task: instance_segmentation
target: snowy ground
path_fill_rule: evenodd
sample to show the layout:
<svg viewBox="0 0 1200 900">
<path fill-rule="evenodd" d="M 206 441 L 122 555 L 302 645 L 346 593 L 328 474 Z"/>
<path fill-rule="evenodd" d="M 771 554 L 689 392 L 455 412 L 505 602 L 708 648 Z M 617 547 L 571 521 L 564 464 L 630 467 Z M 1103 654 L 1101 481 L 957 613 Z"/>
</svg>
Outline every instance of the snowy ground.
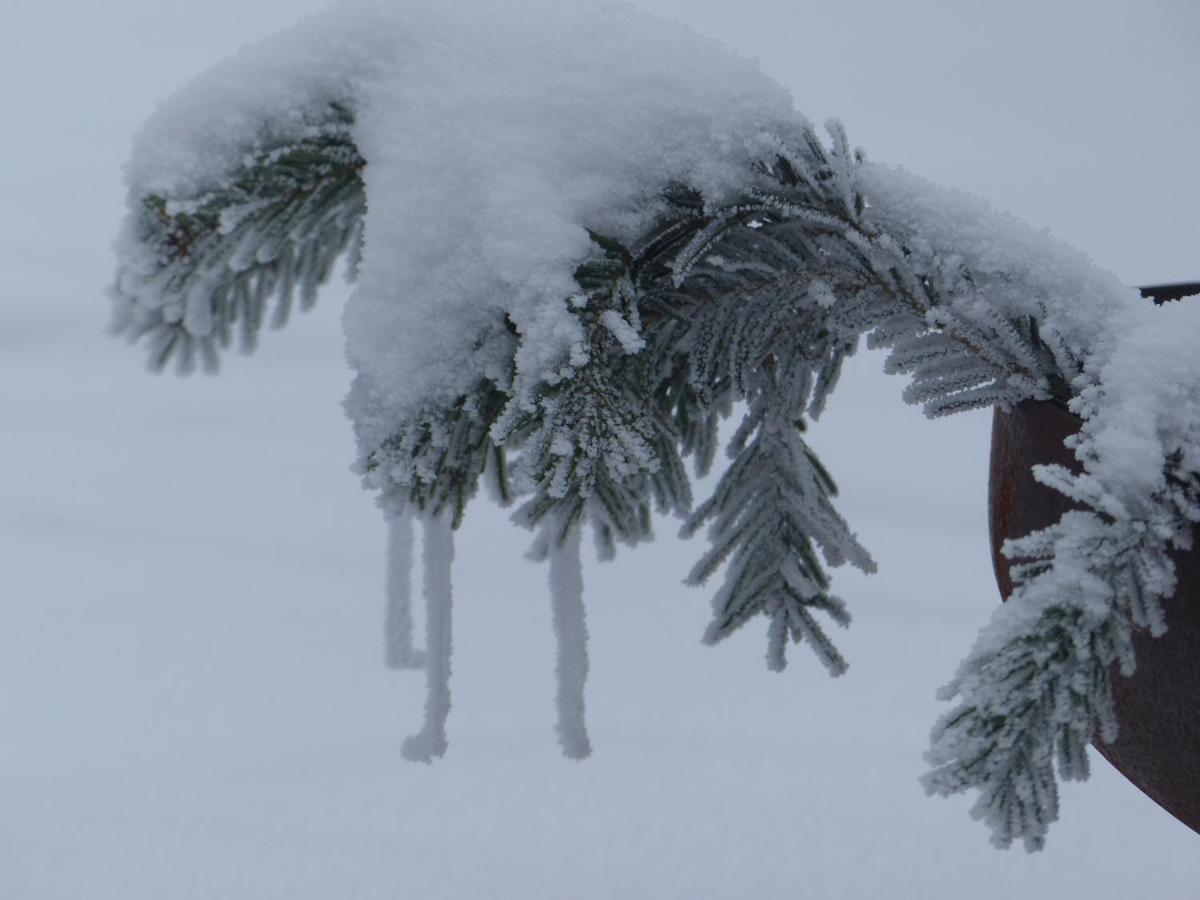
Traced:
<svg viewBox="0 0 1200 900">
<path fill-rule="evenodd" d="M 586 571 L 592 650 L 589 708 L 595 757 L 580 765 L 560 758 L 553 734 L 553 648 L 544 570 L 520 559 L 527 540 L 497 510 L 476 507 L 459 537 L 451 752 L 431 768 L 402 762 L 398 745 L 420 722 L 421 675 L 385 671 L 381 661 L 383 526 L 347 467 L 353 447 L 338 405 L 349 375 L 341 358 L 338 289 L 249 359 L 233 358 L 219 379 L 147 376 L 137 352 L 103 337 L 109 242 L 121 211 L 119 168 L 133 130 L 158 98 L 192 72 L 317 2 L 120 3 L 104 8 L 72 2 L 22 12 L 0 40 L 0 116 L 7 132 L 0 181 L 0 862 L 3 900 L 320 900 L 397 897 L 914 898 L 1200 898 L 1200 843 L 1098 760 L 1092 781 L 1065 789 L 1063 815 L 1042 855 L 993 851 L 961 801 L 927 800 L 916 781 L 941 685 L 997 601 L 985 544 L 986 415 L 929 423 L 898 401 L 901 382 L 880 377 L 878 357 L 858 357 L 813 440 L 841 480 L 846 514 L 881 566 L 874 579 L 838 572 L 856 622 L 841 638 L 852 670 L 834 682 L 802 652 L 783 676 L 766 672 L 756 628 L 717 649 L 699 646 L 708 597 L 678 584 L 700 547 L 679 545 L 663 522 L 660 543 Z M 943 15 L 927 7 L 858 35 L 850 12 L 821 20 L 843 29 L 822 41 L 803 11 L 750 2 L 754 13 L 656 3 L 763 60 L 815 118 L 836 112 L 872 155 L 984 193 L 1083 246 L 1131 282 L 1198 277 L 1194 123 L 1180 123 L 1198 72 L 1179 35 L 1197 32 L 1196 12 L 1164 3 L 1144 12 L 1090 5 L 1033 18 L 1006 4 L 1010 19 Z M 1133 67 L 1133 54 L 1178 40 L 1167 64 Z M 920 61 L 893 49 L 887 37 L 922 40 Z"/>
</svg>

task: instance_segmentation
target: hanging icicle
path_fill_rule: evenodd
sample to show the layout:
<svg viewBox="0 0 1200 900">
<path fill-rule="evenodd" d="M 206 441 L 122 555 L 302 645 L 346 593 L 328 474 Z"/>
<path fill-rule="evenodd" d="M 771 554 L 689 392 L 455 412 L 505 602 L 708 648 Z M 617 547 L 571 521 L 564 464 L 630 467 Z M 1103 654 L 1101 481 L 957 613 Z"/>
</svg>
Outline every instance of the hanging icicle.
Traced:
<svg viewBox="0 0 1200 900">
<path fill-rule="evenodd" d="M 413 527 L 414 515 L 408 508 L 391 513 L 388 519 L 388 543 L 384 635 L 385 645 L 384 652 L 386 665 L 393 669 L 419 669 L 425 665 L 425 654 L 413 646 L 414 629 L 411 602 L 414 531 Z"/>
<path fill-rule="evenodd" d="M 564 755 L 573 759 L 583 759 L 591 754 L 592 749 L 586 726 L 584 691 L 589 667 L 580 548 L 580 526 L 570 527 L 561 543 L 550 543 L 548 548 L 549 566 L 549 580 L 552 598 L 553 622 L 557 640 L 556 677 L 557 733 Z"/>
<path fill-rule="evenodd" d="M 424 544 L 423 551 L 424 573 L 424 591 L 427 605 L 426 624 L 427 632 L 425 662 L 427 690 L 424 725 L 421 731 L 405 740 L 402 749 L 403 756 L 409 760 L 428 762 L 444 755 L 447 747 L 446 723 L 450 707 L 451 631 L 452 594 L 451 569 L 454 552 L 452 521 L 450 513 L 430 515 L 423 519 Z"/>
</svg>

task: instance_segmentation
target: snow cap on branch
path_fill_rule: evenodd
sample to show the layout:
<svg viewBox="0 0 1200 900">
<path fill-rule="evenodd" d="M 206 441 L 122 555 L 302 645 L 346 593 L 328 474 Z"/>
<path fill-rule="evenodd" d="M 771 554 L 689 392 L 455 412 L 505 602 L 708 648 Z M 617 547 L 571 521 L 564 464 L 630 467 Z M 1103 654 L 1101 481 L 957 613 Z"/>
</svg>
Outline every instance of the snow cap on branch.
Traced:
<svg viewBox="0 0 1200 900">
<path fill-rule="evenodd" d="M 578 331 L 562 301 L 577 289 L 571 274 L 591 250 L 584 226 L 630 241 L 646 230 L 662 207 L 658 196 L 666 183 L 686 183 L 716 204 L 741 185 L 748 163 L 766 155 L 805 125 L 786 92 L 746 60 L 686 28 L 617 5 L 538 2 L 430 4 L 416 0 L 348 0 L 268 40 L 250 45 L 173 96 L 144 127 L 127 173 L 133 195 L 198 196 L 218 185 L 250 147 L 303 137 L 330 103 L 353 109 L 355 142 L 368 162 L 363 174 L 369 202 L 358 285 L 345 313 L 348 355 L 366 383 L 355 400 L 378 408 L 390 425 L 422 404 L 443 404 L 504 368 L 512 354 L 494 322 L 507 316 L 525 339 L 517 377 L 541 381 L 560 368 Z"/>
</svg>

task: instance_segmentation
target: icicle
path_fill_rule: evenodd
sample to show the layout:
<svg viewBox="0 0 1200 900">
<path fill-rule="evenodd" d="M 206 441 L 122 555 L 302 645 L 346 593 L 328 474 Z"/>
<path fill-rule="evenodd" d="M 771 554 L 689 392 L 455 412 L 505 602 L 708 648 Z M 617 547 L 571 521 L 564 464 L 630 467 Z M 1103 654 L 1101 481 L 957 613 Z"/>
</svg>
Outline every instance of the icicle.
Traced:
<svg viewBox="0 0 1200 900">
<path fill-rule="evenodd" d="M 388 521 L 389 530 L 386 585 L 387 602 L 384 621 L 385 663 L 391 669 L 416 669 L 425 666 L 424 653 L 413 646 L 413 622 L 411 604 L 411 587 L 413 540 L 413 514 L 407 508 L 392 514 Z"/>
<path fill-rule="evenodd" d="M 557 713 L 556 728 L 564 756 L 574 759 L 583 759 L 591 754 L 591 746 L 586 727 L 584 691 L 588 670 L 587 637 L 580 552 L 580 526 L 570 527 L 561 544 L 552 543 L 549 549 L 549 577 L 552 599 L 554 628 L 558 642 L 556 667 L 557 685 L 556 697 Z"/>
<path fill-rule="evenodd" d="M 424 540 L 424 589 L 427 605 L 426 677 L 427 689 L 424 726 L 420 732 L 405 740 L 402 749 L 403 756 L 409 760 L 428 762 L 445 754 L 447 746 L 446 725 L 450 704 L 451 628 L 451 568 L 454 550 L 451 514 L 447 512 L 441 515 L 431 515 L 423 520 Z"/>
<path fill-rule="evenodd" d="M 768 668 L 774 671 L 781 672 L 785 670 L 787 664 L 786 655 L 786 645 L 788 634 L 788 618 L 786 610 L 781 606 L 772 613 L 768 630 L 768 646 L 766 656 Z"/>
</svg>

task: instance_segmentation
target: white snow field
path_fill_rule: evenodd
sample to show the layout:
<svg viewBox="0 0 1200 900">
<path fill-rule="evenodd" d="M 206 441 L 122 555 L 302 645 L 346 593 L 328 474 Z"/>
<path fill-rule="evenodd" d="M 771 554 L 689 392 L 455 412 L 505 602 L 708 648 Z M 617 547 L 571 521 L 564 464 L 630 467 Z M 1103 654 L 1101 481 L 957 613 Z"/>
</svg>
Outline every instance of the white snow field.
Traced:
<svg viewBox="0 0 1200 900">
<path fill-rule="evenodd" d="M 6 10 L 0 49 L 0 441 L 0 900 L 322 900 L 404 898 L 1058 898 L 1200 898 L 1200 842 L 1095 756 L 1092 780 L 1063 789 L 1063 813 L 1041 854 L 996 851 L 966 811 L 972 798 L 928 799 L 917 782 L 944 684 L 998 601 L 987 551 L 985 492 L 989 415 L 926 422 L 868 352 L 856 357 L 811 438 L 842 487 L 842 510 L 880 566 L 873 578 L 838 569 L 835 582 L 856 620 L 838 639 L 851 670 L 834 681 L 803 651 L 781 675 L 765 669 L 761 626 L 712 649 L 698 642 L 709 616 L 708 594 L 679 584 L 703 547 L 674 541 L 675 522 L 661 522 L 658 542 L 599 566 L 584 545 L 589 652 L 587 761 L 562 759 L 555 730 L 555 650 L 546 567 L 522 559 L 531 537 L 480 501 L 457 537 L 454 565 L 454 670 L 449 753 L 432 766 L 406 762 L 399 748 L 420 725 L 424 675 L 384 668 L 384 522 L 352 473 L 353 437 L 339 406 L 349 382 L 339 318 L 347 291 L 339 285 L 247 359 L 229 355 L 218 378 L 149 375 L 140 351 L 105 337 L 113 239 L 125 203 L 119 175 L 134 132 L 160 98 L 237 47 L 324 5 L 314 0 L 213 0 L 205 5 L 123 0 L 107 5 L 68 1 Z M 814 121 L 837 114 L 872 157 L 981 194 L 1080 247 L 1132 284 L 1200 277 L 1200 183 L 1193 177 L 1200 122 L 1187 120 L 1200 65 L 1187 43 L 1200 21 L 1188 4 L 943 5 L 718 3 L 642 3 L 761 59 Z"/>
</svg>

